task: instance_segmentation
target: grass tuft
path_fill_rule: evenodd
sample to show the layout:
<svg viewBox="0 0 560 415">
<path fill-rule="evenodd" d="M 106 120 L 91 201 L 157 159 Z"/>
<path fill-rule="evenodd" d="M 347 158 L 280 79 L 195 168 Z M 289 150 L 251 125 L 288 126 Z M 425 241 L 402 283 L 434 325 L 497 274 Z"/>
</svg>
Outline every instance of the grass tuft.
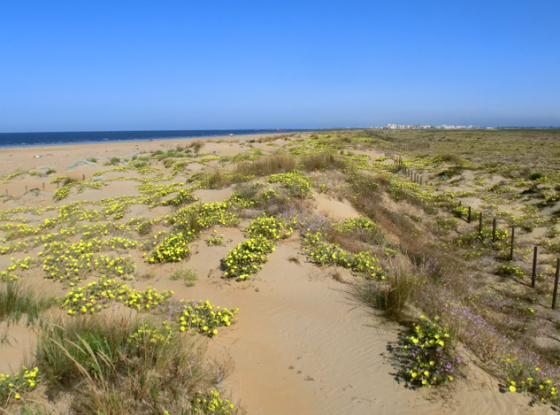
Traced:
<svg viewBox="0 0 560 415">
<path fill-rule="evenodd" d="M 30 324 L 39 317 L 40 313 L 54 305 L 56 300 L 45 295 L 37 295 L 29 288 L 16 281 L 9 281 L 11 282 L 0 283 L 0 321 L 19 321 L 23 315 L 26 315 L 27 323 Z"/>
</svg>

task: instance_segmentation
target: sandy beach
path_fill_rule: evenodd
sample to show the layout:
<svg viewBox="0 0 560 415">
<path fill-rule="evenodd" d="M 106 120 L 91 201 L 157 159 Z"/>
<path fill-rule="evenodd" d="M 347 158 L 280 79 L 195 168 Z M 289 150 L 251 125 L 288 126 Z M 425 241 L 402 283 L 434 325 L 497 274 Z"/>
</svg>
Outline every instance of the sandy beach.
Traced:
<svg viewBox="0 0 560 415">
<path fill-rule="evenodd" d="M 385 324 L 351 296 L 350 284 L 357 278 L 351 270 L 340 266 L 317 266 L 303 251 L 299 232 L 275 242 L 275 250 L 259 272 L 242 281 L 224 277 L 221 263 L 230 251 L 247 239 L 247 230 L 258 213 L 254 208 L 244 208 L 237 226 L 215 224 L 205 228 L 189 246 L 192 252 L 187 261 L 147 264 L 138 248 L 128 250 L 136 267 L 130 286 L 139 291 L 152 286 L 159 291 L 174 290 L 173 299 L 207 300 L 229 309 L 239 308 L 238 322 L 222 329 L 218 335 L 210 339 L 201 336 L 200 342 L 207 344 L 209 357 L 231 363 L 231 372 L 218 386 L 225 394 L 243 405 L 249 414 L 277 415 L 462 414 L 536 414 L 552 412 L 549 407 L 528 407 L 529 398 L 521 394 L 500 393 L 497 380 L 476 366 L 471 367 L 472 379 L 458 378 L 456 383 L 440 394 L 429 389 L 410 388 L 396 378 L 395 367 L 391 362 L 390 346 L 398 343 L 402 329 L 397 323 Z M 61 207 L 86 200 L 88 209 L 104 209 L 102 199 L 126 196 L 143 197 L 141 182 L 157 176 L 134 169 L 106 171 L 102 175 L 105 184 L 100 188 L 70 188 L 69 196 L 53 203 L 53 195 L 61 186 L 50 182 L 57 176 L 69 176 L 87 182 L 99 171 L 121 167 L 104 165 L 114 156 L 133 164 L 133 157 L 150 156 L 150 165 L 166 176 L 172 171 L 154 157 L 155 152 L 187 147 L 196 141 L 201 143 L 200 156 L 176 159 L 189 161 L 178 174 L 152 183 L 159 185 L 179 185 L 169 196 L 162 197 L 161 201 L 174 197 L 177 191 L 193 185 L 187 182 L 197 174 L 213 172 L 219 165 L 218 160 L 200 161 L 207 157 L 233 157 L 258 150 L 268 155 L 286 145 L 297 145 L 314 134 L 307 132 L 262 140 L 265 136 L 218 137 L 197 139 L 0 149 L 0 195 L 8 195 L 0 204 L 0 210 L 16 212 L 5 217 L 2 224 L 22 222 L 27 226 L 40 226 L 48 218 L 56 218 Z M 127 205 L 121 218 L 75 219 L 73 227 L 101 223 L 125 224 L 136 219 L 156 221 L 148 236 L 138 236 L 131 231 L 117 234 L 143 242 L 158 237 L 157 232 L 171 230 L 156 220 L 175 215 L 178 208 L 160 203 L 132 203 Z M 38 326 L 2 325 L 13 342 L 0 345 L 0 373 L 14 372 L 21 364 L 32 362 Z M 317 186 L 295 206 L 307 214 L 338 222 L 362 217 L 348 199 L 321 192 Z M 45 279 L 41 265 L 20 273 L 20 281 L 37 290 L 62 297 L 71 287 L 65 282 Z M 226 202 L 238 189 L 234 183 L 222 187 L 202 186 L 193 191 L 198 203 Z M 0 270 L 28 257 L 37 258 L 44 246 L 38 245 L 0 256 Z M 370 165 L 387 153 L 373 148 L 354 148 L 353 153 Z M 169 279 L 178 269 L 191 269 L 198 277 L 194 286 L 186 286 L 184 281 Z M 95 166 L 83 165 L 66 170 L 76 160 L 96 158 Z M 216 235 L 223 236 L 223 243 L 213 246 L 204 242 Z M 39 215 L 30 211 L 18 212 L 17 208 L 34 209 L 52 207 Z M 80 286 L 99 279 L 93 275 L 83 275 Z M 257 177 L 249 182 L 264 187 L 268 181 Z M 328 178 L 332 184 L 342 179 L 333 171 Z M 10 179 L 5 177 L 19 170 L 30 171 Z M 71 226 L 62 221 L 56 228 L 44 233 Z M 0 236 L 6 238 L 11 230 L 4 226 Z M 77 242 L 81 236 L 75 235 L 68 241 Z M 57 172 L 46 175 L 47 167 Z M 387 165 L 394 160 L 381 160 Z M 61 313 L 53 309 L 45 313 Z"/>
</svg>

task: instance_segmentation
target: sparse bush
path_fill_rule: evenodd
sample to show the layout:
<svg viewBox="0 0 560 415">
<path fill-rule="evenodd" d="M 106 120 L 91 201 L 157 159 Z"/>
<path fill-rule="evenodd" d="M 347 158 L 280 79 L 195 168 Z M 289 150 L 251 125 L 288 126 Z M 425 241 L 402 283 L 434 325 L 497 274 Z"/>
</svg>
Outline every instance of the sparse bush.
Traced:
<svg viewBox="0 0 560 415">
<path fill-rule="evenodd" d="M 210 235 L 206 240 L 207 245 L 210 246 L 222 246 L 224 237 L 222 234 L 221 236 L 215 235 Z M 216 230 L 213 232 L 217 232 Z"/>
<path fill-rule="evenodd" d="M 455 164 L 456 166 L 463 167 L 467 165 L 468 161 L 457 155 L 453 154 L 443 154 L 436 156 L 434 159 L 435 161 L 440 160 L 444 162 Z"/>
<path fill-rule="evenodd" d="M 188 269 L 178 268 L 170 277 L 171 280 L 182 280 L 184 281 L 186 286 L 188 287 L 192 287 L 194 286 L 196 281 L 197 281 L 197 274 L 194 270 L 190 269 Z"/>
<path fill-rule="evenodd" d="M 187 146 L 195 153 L 199 153 L 200 149 L 204 146 L 204 143 L 200 141 L 196 141 Z"/>
<path fill-rule="evenodd" d="M 448 218 L 448 219 L 441 216 L 437 216 L 436 219 L 436 223 L 438 231 L 443 234 L 447 234 L 452 230 L 456 230 L 458 225 L 458 220 L 455 218 Z"/>
<path fill-rule="evenodd" d="M 149 234 L 152 230 L 153 226 L 152 222 L 146 221 L 148 222 L 143 222 L 138 225 L 136 229 L 139 235 L 145 236 L 145 235 Z"/>
<path fill-rule="evenodd" d="M 117 165 L 122 162 L 121 161 L 119 157 L 112 157 L 104 164 L 107 165 Z"/>
<path fill-rule="evenodd" d="M 148 166 L 148 163 L 145 161 L 138 161 L 131 164 L 136 168 L 140 168 Z"/>
</svg>

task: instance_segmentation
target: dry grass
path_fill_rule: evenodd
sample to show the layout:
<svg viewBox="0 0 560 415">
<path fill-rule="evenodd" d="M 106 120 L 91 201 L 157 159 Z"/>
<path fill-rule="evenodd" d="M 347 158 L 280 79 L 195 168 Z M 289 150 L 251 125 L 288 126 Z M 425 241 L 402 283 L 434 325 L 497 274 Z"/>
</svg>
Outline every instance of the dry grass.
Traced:
<svg viewBox="0 0 560 415">
<path fill-rule="evenodd" d="M 418 277 L 414 274 L 414 270 L 410 263 L 403 257 L 398 257 L 390 263 L 384 281 L 363 279 L 351 285 L 351 293 L 363 304 L 375 310 L 381 315 L 392 320 L 402 320 L 408 302 L 418 282 Z"/>
<path fill-rule="evenodd" d="M 196 399 L 197 391 L 206 391 L 212 388 L 228 374 L 232 367 L 231 360 L 220 363 L 205 359 L 205 348 L 195 343 L 189 336 L 176 332 L 168 333 L 156 320 L 132 318 L 121 316 L 98 315 L 56 321 L 45 328 L 39 339 L 37 350 L 37 363 L 44 378 L 48 396 L 55 397 L 63 393 L 69 396 L 71 413 L 83 415 L 104 414 L 163 414 L 165 409 L 171 413 L 192 413 L 192 403 Z M 164 336 L 154 343 L 150 341 L 150 336 L 143 336 L 137 341 L 129 339 L 140 329 L 157 330 Z"/>
<path fill-rule="evenodd" d="M 232 181 L 231 177 L 225 174 L 223 169 L 215 168 L 207 174 L 204 179 L 201 183 L 202 187 L 205 187 L 209 189 L 220 189 L 231 185 Z"/>
<path fill-rule="evenodd" d="M 189 144 L 189 145 L 185 147 L 188 148 L 195 153 L 199 153 L 200 149 L 204 146 L 204 142 L 200 141 L 193 141 L 193 142 Z"/>
<path fill-rule="evenodd" d="M 292 171 L 296 168 L 296 159 L 290 154 L 274 154 L 274 155 L 262 157 L 251 162 L 242 162 L 237 165 L 234 171 L 234 176 L 242 178 L 253 175 L 257 177 L 266 176 L 273 174 Z"/>
<path fill-rule="evenodd" d="M 342 170 L 346 167 L 346 163 L 340 159 L 330 152 L 322 152 L 320 153 L 314 153 L 306 155 L 301 158 L 301 162 L 305 170 L 310 171 L 319 170 L 323 171 L 328 170 Z"/>
</svg>

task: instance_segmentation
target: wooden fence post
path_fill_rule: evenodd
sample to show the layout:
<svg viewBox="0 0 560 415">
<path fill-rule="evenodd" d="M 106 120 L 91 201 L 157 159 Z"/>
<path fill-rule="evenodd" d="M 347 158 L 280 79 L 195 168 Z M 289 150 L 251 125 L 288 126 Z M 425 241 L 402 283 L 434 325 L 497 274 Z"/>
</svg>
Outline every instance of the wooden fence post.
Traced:
<svg viewBox="0 0 560 415">
<path fill-rule="evenodd" d="M 469 224 L 471 221 L 471 208 L 469 205 L 468 210 L 468 218 L 467 220 Z"/>
<path fill-rule="evenodd" d="M 515 229 L 513 225 L 512 227 L 511 245 L 510 256 L 510 261 L 513 261 L 514 253 L 514 249 L 515 233 Z"/>
<path fill-rule="evenodd" d="M 536 285 L 536 274 L 537 264 L 538 250 L 538 246 L 535 246 L 534 249 L 533 261 L 532 274 L 532 280 L 531 285 L 534 289 Z"/>
<path fill-rule="evenodd" d="M 553 310 L 557 308 L 557 304 L 558 286 L 560 274 L 560 258 L 557 258 L 557 262 L 555 278 L 553 295 L 552 308 Z"/>
<path fill-rule="evenodd" d="M 479 218 L 479 233 L 482 239 L 483 222 L 483 215 L 484 214 L 480 213 Z"/>
<path fill-rule="evenodd" d="M 497 219 L 495 216 L 493 219 L 493 220 L 492 241 L 495 242 L 496 238 L 496 231 L 497 223 Z"/>
</svg>

